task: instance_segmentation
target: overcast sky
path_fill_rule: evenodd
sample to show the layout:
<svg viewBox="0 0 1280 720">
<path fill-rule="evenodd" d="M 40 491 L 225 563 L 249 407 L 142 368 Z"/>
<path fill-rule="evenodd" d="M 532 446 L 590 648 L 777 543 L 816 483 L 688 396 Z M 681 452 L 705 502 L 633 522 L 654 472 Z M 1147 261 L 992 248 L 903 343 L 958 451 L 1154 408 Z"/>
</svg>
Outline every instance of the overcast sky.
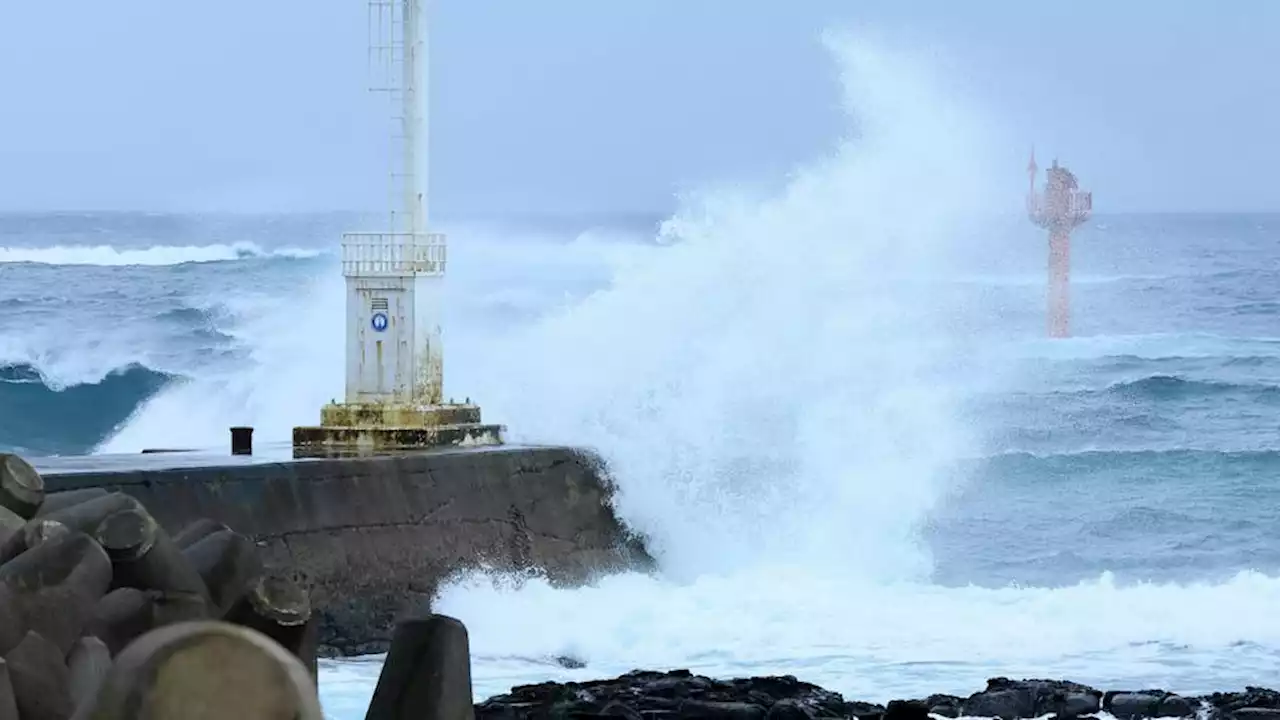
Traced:
<svg viewBox="0 0 1280 720">
<path fill-rule="evenodd" d="M 1067 162 L 1093 191 L 1099 210 L 1280 210 L 1280 185 L 1271 172 L 1280 162 L 1280 2 L 1273 0 L 1006 2 L 970 0 L 433 0 L 433 207 L 445 213 L 541 210 L 555 212 L 665 211 L 677 190 L 709 182 L 777 177 L 795 164 L 824 152 L 843 128 L 835 66 L 819 41 L 823 29 L 856 23 L 889 30 L 923 53 L 945 46 L 954 72 L 972 81 L 972 98 L 1008 127 L 1010 178 L 1020 175 L 1030 143 Z M 261 210 L 366 209 L 379 202 L 375 105 L 366 88 L 364 0 L 119 0 L 0 0 L 0 210 Z"/>
</svg>

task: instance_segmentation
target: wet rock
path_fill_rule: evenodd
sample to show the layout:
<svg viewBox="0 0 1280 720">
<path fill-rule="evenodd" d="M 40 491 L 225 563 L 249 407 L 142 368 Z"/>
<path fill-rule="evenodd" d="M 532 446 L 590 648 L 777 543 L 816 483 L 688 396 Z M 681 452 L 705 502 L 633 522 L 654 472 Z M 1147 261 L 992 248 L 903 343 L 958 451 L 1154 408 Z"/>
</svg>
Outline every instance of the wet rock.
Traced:
<svg viewBox="0 0 1280 720">
<path fill-rule="evenodd" d="M 866 703 L 846 702 L 842 696 L 788 676 L 764 677 L 723 681 L 692 675 L 687 669 L 663 673 L 638 671 L 610 680 L 562 684 L 552 683 L 515 687 L 509 694 L 492 698 L 475 706 L 477 720 L 504 718 L 593 717 L 610 716 L 656 718 L 758 719 L 861 718 L 878 720 L 887 714 L 885 707 Z M 895 717 L 906 720 L 919 717 L 928 710 L 923 703 L 906 703 L 894 706 Z"/>
<path fill-rule="evenodd" d="M 993 678 L 988 681 L 987 689 L 969 697 L 960 704 L 960 714 L 968 716 L 995 717 L 1007 720 L 1018 718 L 1032 718 L 1051 713 L 1063 719 L 1094 713 L 1100 709 L 1102 693 L 1086 686 L 1066 681 L 1040 680 L 1013 680 L 1006 678 Z"/>
<path fill-rule="evenodd" d="M 684 700 L 679 707 L 678 713 L 680 717 L 701 718 L 708 720 L 762 720 L 767 712 L 765 708 L 760 705 L 746 702 L 733 702 L 694 700 Z"/>
<path fill-rule="evenodd" d="M 923 701 L 913 701 L 895 700 L 888 703 L 882 720 L 929 720 L 929 705 Z"/>
<path fill-rule="evenodd" d="M 1275 708 L 1247 707 L 1232 712 L 1231 716 L 1238 720 L 1280 720 L 1280 709 Z"/>
<path fill-rule="evenodd" d="M 747 717 L 768 720 L 816 720 L 832 718 L 867 720 L 923 720 L 930 716 L 946 717 L 967 716 L 1027 719 L 1054 715 L 1059 718 L 1088 718 L 1104 710 L 1124 720 L 1143 720 L 1160 717 L 1197 717 L 1207 705 L 1206 720 L 1280 720 L 1280 692 L 1252 687 L 1238 693 L 1217 693 L 1202 697 L 1186 697 L 1159 690 L 1117 691 L 1106 692 L 1068 681 L 991 679 L 986 689 L 965 699 L 949 695 L 932 695 L 920 700 L 894 700 L 886 706 L 846 700 L 840 695 L 786 676 L 715 680 L 680 670 L 664 673 L 637 671 L 613 679 L 576 683 L 544 683 L 513 688 L 510 694 L 494 697 L 475 706 L 478 720 L 512 720 L 581 717 L 636 717 L 659 719 Z"/>
<path fill-rule="evenodd" d="M 1162 690 L 1143 690 L 1139 691 L 1111 691 L 1104 695 L 1102 708 L 1120 720 L 1131 720 L 1162 717 L 1192 717 L 1200 703 L 1194 700 L 1175 695 Z"/>
<path fill-rule="evenodd" d="M 1230 714 L 1235 714 L 1244 709 L 1280 709 L 1280 692 L 1260 687 L 1248 687 L 1242 692 L 1227 692 L 1210 694 L 1196 699 L 1203 702 L 1215 710 Z"/>
<path fill-rule="evenodd" d="M 787 676 L 716 680 L 678 670 L 665 673 L 637 671 L 612 679 L 573 683 L 547 683 L 515 687 L 510 693 L 489 699 L 474 706 L 477 720 L 542 720 L 546 718 L 639 717 L 650 719 L 715 718 L 760 718 L 764 720 L 816 720 L 832 718 L 867 720 L 923 720 L 931 716 L 946 717 L 967 716 L 1027 719 L 1054 715 L 1059 718 L 1087 718 L 1105 710 L 1124 720 L 1142 720 L 1159 717 L 1196 717 L 1204 704 L 1209 707 L 1208 720 L 1280 720 L 1280 693 L 1262 688 L 1250 688 L 1238 693 L 1218 693 L 1200 698 L 1181 696 L 1160 690 L 1102 692 L 1090 687 L 1068 681 L 991 679 L 985 690 L 963 699 L 949 695 L 932 695 L 920 700 L 894 700 L 886 706 L 845 700 L 842 696 Z"/>
<path fill-rule="evenodd" d="M 1195 715 L 1200 705 L 1198 701 L 1169 693 L 1161 701 L 1156 710 L 1156 717 L 1191 717 Z"/>
<path fill-rule="evenodd" d="M 929 713 L 937 716 L 953 718 L 960 716 L 960 709 L 965 699 L 953 695 L 935 694 L 924 699 L 924 704 L 929 708 Z"/>
<path fill-rule="evenodd" d="M 1004 720 L 1035 717 L 1033 699 L 1019 689 L 1003 689 L 981 692 L 972 696 L 963 703 L 961 713 L 967 716 L 1000 718 Z"/>
<path fill-rule="evenodd" d="M 644 716 L 632 708 L 620 702 L 614 701 L 605 707 L 599 714 L 601 717 L 622 718 L 629 720 L 645 720 Z"/>
<path fill-rule="evenodd" d="M 798 701 L 791 699 L 785 699 L 772 704 L 766 716 L 766 720 L 812 720 L 816 717 L 813 710 Z"/>
<path fill-rule="evenodd" d="M 1100 711 L 1100 693 L 1094 692 L 1074 692 L 1067 694 L 1060 709 L 1057 713 L 1057 717 L 1067 720 L 1073 718 L 1091 716 Z"/>
</svg>

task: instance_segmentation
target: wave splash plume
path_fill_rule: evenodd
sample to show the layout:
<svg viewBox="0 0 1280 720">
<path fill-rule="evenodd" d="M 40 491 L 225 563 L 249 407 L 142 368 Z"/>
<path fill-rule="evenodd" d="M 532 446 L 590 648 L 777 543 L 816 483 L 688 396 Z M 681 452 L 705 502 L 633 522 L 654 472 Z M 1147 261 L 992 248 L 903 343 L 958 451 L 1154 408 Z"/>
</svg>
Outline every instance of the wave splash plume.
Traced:
<svg viewBox="0 0 1280 720">
<path fill-rule="evenodd" d="M 1067 588 L 946 586 L 938 583 L 924 532 L 941 500 L 984 478 L 954 471 L 962 457 L 977 455 L 984 426 L 958 409 L 965 396 L 1005 384 L 999 358 L 973 362 L 971 285 L 935 282 L 957 255 L 978 251 L 965 230 L 994 202 L 984 159 L 992 156 L 991 124 L 955 99 L 924 67 L 862 38 L 830 37 L 828 42 L 843 72 L 852 133 L 829 157 L 803 169 L 777 197 L 705 196 L 693 201 L 665 227 L 666 248 L 620 267 L 611 287 L 513 336 L 503 351 L 457 363 L 454 378 L 483 398 L 489 415 L 533 439 L 594 446 L 607 458 L 621 488 L 615 504 L 630 526 L 647 538 L 662 567 L 658 576 L 616 576 L 580 590 L 554 589 L 535 580 L 514 588 L 472 576 L 443 590 L 437 608 L 467 621 L 477 655 L 477 695 L 502 692 L 532 659 L 567 655 L 585 660 L 584 670 L 557 670 L 559 678 L 599 677 L 639 667 L 687 667 L 721 676 L 786 672 L 867 699 L 973 688 L 990 675 L 1069 676 L 1084 682 L 1125 678 L 1194 691 L 1198 673 L 1186 652 L 1229 653 L 1242 683 L 1253 681 L 1280 644 L 1280 582 L 1256 572 L 1198 585 L 1121 583 L 1108 575 Z"/>
</svg>

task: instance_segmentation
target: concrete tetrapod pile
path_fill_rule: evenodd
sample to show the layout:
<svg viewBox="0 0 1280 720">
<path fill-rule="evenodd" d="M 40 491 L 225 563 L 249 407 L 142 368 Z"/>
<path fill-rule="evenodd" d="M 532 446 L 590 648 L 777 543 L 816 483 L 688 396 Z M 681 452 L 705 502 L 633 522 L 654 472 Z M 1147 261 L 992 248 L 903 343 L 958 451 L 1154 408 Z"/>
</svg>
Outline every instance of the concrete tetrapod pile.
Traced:
<svg viewBox="0 0 1280 720">
<path fill-rule="evenodd" d="M 19 456 L 0 454 L 0 720 L 200 720 L 207 718 L 322 720 L 316 689 L 316 624 L 306 591 L 294 579 L 265 571 L 251 540 L 216 522 L 199 520 L 171 538 L 138 501 L 127 495 L 95 489 L 46 494 L 39 474 Z M 470 717 L 472 713 L 467 633 L 455 619 L 432 617 L 401 624 L 370 712 L 369 720 L 397 720 L 401 717 Z"/>
</svg>

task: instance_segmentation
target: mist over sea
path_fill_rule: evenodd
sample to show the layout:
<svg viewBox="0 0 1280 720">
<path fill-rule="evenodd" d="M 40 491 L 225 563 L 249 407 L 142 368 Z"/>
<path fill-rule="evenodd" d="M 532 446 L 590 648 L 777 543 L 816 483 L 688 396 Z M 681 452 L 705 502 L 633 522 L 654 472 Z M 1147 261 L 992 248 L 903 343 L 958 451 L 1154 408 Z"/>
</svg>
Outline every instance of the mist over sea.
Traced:
<svg viewBox="0 0 1280 720">
<path fill-rule="evenodd" d="M 592 587 L 562 591 L 535 579 L 517 588 L 476 576 L 443 590 L 437 608 L 466 622 L 471 634 L 476 695 L 485 698 L 518 683 L 680 667 L 718 676 L 788 673 L 864 700 L 978 690 L 989 676 L 1063 677 L 1096 685 L 1198 692 L 1270 683 L 1280 661 L 1280 215 L 1100 214 L 1074 236 L 1072 339 L 1045 339 L 1045 239 L 1023 216 L 991 216 L 991 170 L 982 125 L 922 78 L 874 51 L 836 46 L 858 132 L 771 194 L 711 193 L 684 200 L 671 216 L 445 218 L 450 240 L 446 320 L 446 393 L 475 399 L 518 440 L 571 443 L 599 450 L 617 476 L 619 514 L 650 541 L 662 573 L 604 578 Z M 136 452 L 145 447 L 223 448 L 230 425 L 253 425 L 258 443 L 285 439 L 342 390 L 343 293 L 335 250 L 341 233 L 374 221 L 343 214 L 270 216 L 61 213 L 0 216 L 0 448 L 35 455 Z M 333 718 L 361 718 L 380 665 L 373 659 L 323 663 L 321 691 Z M 550 659 L 567 654 L 586 666 L 567 670 Z"/>
</svg>

